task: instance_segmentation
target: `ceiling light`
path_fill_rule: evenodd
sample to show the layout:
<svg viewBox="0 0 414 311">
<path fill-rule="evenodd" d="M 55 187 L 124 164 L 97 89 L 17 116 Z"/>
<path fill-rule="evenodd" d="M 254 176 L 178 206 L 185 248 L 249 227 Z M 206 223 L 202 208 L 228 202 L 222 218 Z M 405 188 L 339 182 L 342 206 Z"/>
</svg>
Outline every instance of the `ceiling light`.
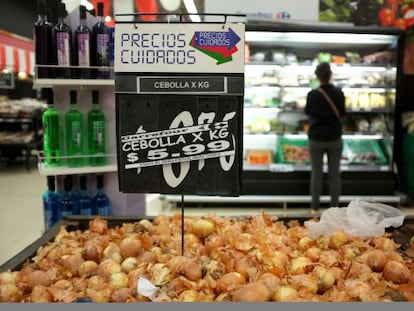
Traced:
<svg viewBox="0 0 414 311">
<path fill-rule="evenodd" d="M 198 14 L 198 12 L 193 0 L 183 0 L 187 11 L 190 14 Z M 194 22 L 201 22 L 201 19 L 199 15 L 189 15 L 190 19 Z"/>
</svg>

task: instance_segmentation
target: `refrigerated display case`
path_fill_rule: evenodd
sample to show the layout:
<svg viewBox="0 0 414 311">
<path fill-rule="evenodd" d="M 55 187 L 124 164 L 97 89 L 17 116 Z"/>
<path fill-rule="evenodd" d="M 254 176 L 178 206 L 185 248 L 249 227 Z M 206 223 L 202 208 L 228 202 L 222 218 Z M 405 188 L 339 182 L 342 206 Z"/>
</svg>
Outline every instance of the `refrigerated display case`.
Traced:
<svg viewBox="0 0 414 311">
<path fill-rule="evenodd" d="M 303 113 L 307 93 L 318 85 L 314 72 L 316 65 L 322 61 L 330 62 L 333 73 L 332 83 L 342 88 L 346 98 L 346 107 L 347 113 L 343 120 L 344 151 L 341 163 L 343 195 L 392 195 L 397 188 L 398 175 L 394 171 L 395 140 L 401 139 L 396 134 L 396 123 L 399 116 L 399 84 L 401 69 L 403 35 L 398 29 L 379 27 L 358 27 L 343 25 L 276 23 L 248 23 L 245 36 L 246 48 L 249 56 L 245 66 L 245 99 L 243 152 L 244 158 L 242 189 L 244 195 L 309 195 L 310 166 L 307 148 L 307 116 Z M 253 161 L 256 149 L 261 155 L 265 151 L 272 154 L 272 162 Z M 324 194 L 328 194 L 327 182 L 325 178 Z"/>
</svg>

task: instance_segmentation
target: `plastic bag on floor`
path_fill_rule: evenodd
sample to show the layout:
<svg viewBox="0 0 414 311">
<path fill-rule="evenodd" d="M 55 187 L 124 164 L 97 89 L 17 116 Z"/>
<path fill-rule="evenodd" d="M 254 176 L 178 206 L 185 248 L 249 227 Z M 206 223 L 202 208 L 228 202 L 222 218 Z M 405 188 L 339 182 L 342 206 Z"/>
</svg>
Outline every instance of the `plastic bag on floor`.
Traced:
<svg viewBox="0 0 414 311">
<path fill-rule="evenodd" d="M 339 230 L 344 230 L 348 235 L 362 238 L 364 239 L 377 236 L 383 236 L 387 227 L 401 227 L 404 221 L 404 214 L 399 210 L 391 206 L 379 203 L 355 200 L 350 202 L 346 208 L 330 208 L 321 213 L 320 222 L 306 221 L 305 226 L 309 229 L 310 237 L 315 239 L 322 235 L 329 235 Z"/>
</svg>

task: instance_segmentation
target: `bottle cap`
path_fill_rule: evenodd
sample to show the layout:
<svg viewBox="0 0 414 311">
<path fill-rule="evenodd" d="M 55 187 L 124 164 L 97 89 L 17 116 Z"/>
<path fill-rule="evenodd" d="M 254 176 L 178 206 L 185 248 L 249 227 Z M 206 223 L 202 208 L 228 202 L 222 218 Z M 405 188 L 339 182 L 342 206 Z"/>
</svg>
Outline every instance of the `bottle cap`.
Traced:
<svg viewBox="0 0 414 311">
<path fill-rule="evenodd" d="M 44 88 L 43 91 L 43 96 L 46 100 L 48 105 L 53 105 L 54 101 L 53 103 L 53 89 L 51 88 Z"/>
<path fill-rule="evenodd" d="M 86 19 L 86 7 L 82 5 L 80 5 L 79 10 L 80 15 L 80 19 Z"/>
<path fill-rule="evenodd" d="M 97 8 L 98 16 L 104 16 L 104 3 L 102 2 L 98 2 L 97 4 Z"/>
<path fill-rule="evenodd" d="M 55 186 L 55 176 L 47 176 L 47 182 L 48 190 L 53 191 L 55 191 L 56 187 Z"/>
<path fill-rule="evenodd" d="M 73 182 L 73 177 L 71 175 L 67 175 L 66 177 L 65 175 L 64 182 L 64 191 L 70 191 L 72 190 Z"/>
<path fill-rule="evenodd" d="M 99 103 L 99 90 L 93 90 L 92 93 L 92 103 Z"/>
<path fill-rule="evenodd" d="M 87 180 L 86 176 L 82 175 L 82 177 L 81 175 L 79 181 L 80 185 L 80 189 L 82 190 L 86 190 L 87 188 Z"/>
<path fill-rule="evenodd" d="M 97 188 L 103 188 L 103 175 L 97 175 Z"/>
<path fill-rule="evenodd" d="M 65 18 L 67 14 L 66 13 L 66 7 L 64 3 L 59 3 L 57 9 L 57 11 L 58 17 L 62 17 Z"/>
<path fill-rule="evenodd" d="M 37 11 L 39 15 L 45 15 L 46 13 L 46 4 L 45 0 L 38 0 L 37 3 Z"/>
<path fill-rule="evenodd" d="M 76 90 L 70 90 L 70 103 L 73 104 L 71 103 L 76 103 L 77 101 L 77 94 Z"/>
</svg>

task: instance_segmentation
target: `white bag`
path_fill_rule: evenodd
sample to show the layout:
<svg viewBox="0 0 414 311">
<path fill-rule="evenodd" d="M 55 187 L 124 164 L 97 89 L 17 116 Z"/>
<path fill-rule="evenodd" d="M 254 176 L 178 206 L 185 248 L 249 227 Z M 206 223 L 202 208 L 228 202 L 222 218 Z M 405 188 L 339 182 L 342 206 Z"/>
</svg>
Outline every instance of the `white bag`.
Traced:
<svg viewBox="0 0 414 311">
<path fill-rule="evenodd" d="M 391 206 L 379 203 L 355 200 L 350 202 L 346 208 L 330 208 L 321 213 L 320 222 L 306 221 L 305 226 L 309 229 L 310 237 L 315 239 L 322 235 L 329 235 L 341 229 L 349 235 L 366 239 L 372 237 L 384 235 L 386 227 L 401 227 L 404 221 L 404 214 L 399 210 Z"/>
</svg>

